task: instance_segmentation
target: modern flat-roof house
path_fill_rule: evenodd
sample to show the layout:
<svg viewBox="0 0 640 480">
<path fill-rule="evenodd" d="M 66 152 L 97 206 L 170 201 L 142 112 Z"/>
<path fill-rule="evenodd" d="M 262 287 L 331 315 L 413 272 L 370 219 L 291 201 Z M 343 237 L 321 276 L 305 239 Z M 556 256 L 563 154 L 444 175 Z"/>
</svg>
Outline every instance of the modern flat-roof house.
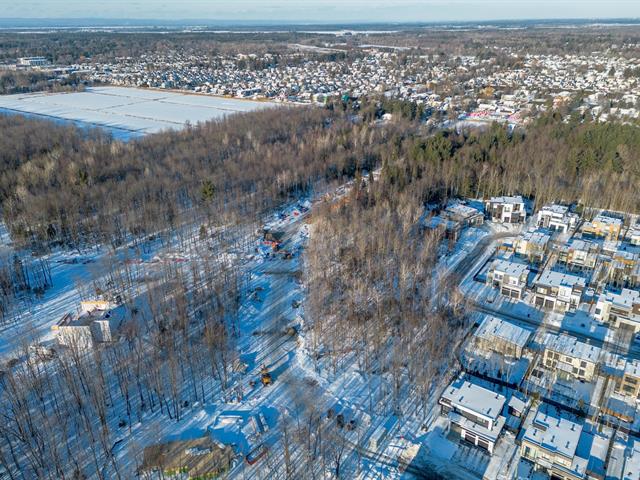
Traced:
<svg viewBox="0 0 640 480">
<path fill-rule="evenodd" d="M 640 360 L 634 359 L 627 359 L 627 361 L 624 368 L 623 375 L 616 384 L 616 393 L 637 399 L 640 395 Z"/>
<path fill-rule="evenodd" d="M 585 472 L 574 471 L 574 461 L 578 444 L 582 430 L 582 425 L 559 415 L 553 416 L 540 410 L 536 414 L 531 426 L 527 428 L 522 439 L 521 450 L 522 457 L 533 462 L 538 467 L 545 470 L 559 480 L 582 480 Z"/>
<path fill-rule="evenodd" d="M 523 223 L 526 219 L 526 213 L 524 201 L 522 196 L 507 196 L 493 197 L 489 200 L 485 201 L 485 211 L 487 216 L 492 220 L 496 222 L 507 223 Z"/>
<path fill-rule="evenodd" d="M 435 215 L 430 217 L 424 222 L 423 227 L 428 230 L 437 232 L 443 236 L 441 237 L 457 241 L 461 228 L 459 224 L 440 215 Z"/>
<path fill-rule="evenodd" d="M 543 228 L 562 233 L 567 232 L 575 228 L 579 219 L 578 215 L 570 212 L 569 207 L 555 204 L 546 205 L 537 213 L 537 226 Z"/>
<path fill-rule="evenodd" d="M 586 287 L 586 280 L 579 276 L 546 269 L 541 275 L 534 280 L 535 302 L 536 307 L 541 308 L 549 309 L 560 312 L 565 312 L 577 309 L 581 301 L 583 293 Z"/>
<path fill-rule="evenodd" d="M 113 341 L 113 334 L 121 325 L 124 320 L 124 306 L 117 306 L 108 301 L 96 300 L 94 301 L 82 301 L 80 307 L 80 314 L 67 313 L 62 318 L 52 329 L 56 334 L 57 341 L 62 345 L 84 349 L 92 347 L 97 343 Z"/>
<path fill-rule="evenodd" d="M 462 229 L 473 226 L 478 226 L 484 224 L 484 214 L 475 208 L 459 203 L 451 203 L 437 215 L 427 218 L 424 224 L 424 227 L 431 230 L 440 230 L 446 238 L 456 241 L 458 238 Z"/>
<path fill-rule="evenodd" d="M 543 364 L 546 368 L 557 372 L 558 376 L 565 379 L 575 379 L 589 381 L 593 379 L 601 353 L 601 348 L 581 342 L 574 337 L 564 334 L 557 335 L 548 333 L 545 337 L 544 345 Z"/>
<path fill-rule="evenodd" d="M 524 349 L 532 335 L 531 331 L 522 327 L 493 316 L 485 316 L 474 336 L 474 340 L 477 347 L 483 350 L 496 352 L 505 356 L 520 358 Z"/>
<path fill-rule="evenodd" d="M 527 286 L 527 279 L 529 272 L 528 266 L 522 263 L 501 259 L 495 259 L 490 266 L 487 277 L 487 283 L 500 290 L 502 294 L 511 298 L 522 299 Z"/>
<path fill-rule="evenodd" d="M 622 480 L 634 480 L 640 478 L 640 440 L 630 440 L 631 448 L 627 448 L 624 457 L 624 464 Z"/>
<path fill-rule="evenodd" d="M 624 287 L 636 288 L 640 282 L 640 257 L 639 253 L 618 249 L 612 254 L 610 261 L 607 262 L 607 281 L 609 285 L 619 288 Z"/>
<path fill-rule="evenodd" d="M 568 269 L 573 270 L 585 271 L 595 269 L 601 249 L 597 243 L 587 240 L 574 238 L 567 244 L 561 245 L 557 247 L 558 257 L 558 262 L 566 265 Z"/>
<path fill-rule="evenodd" d="M 595 425 L 570 418 L 544 405 L 538 411 L 530 425 L 526 426 L 521 445 L 521 457 L 534 463 L 536 469 L 545 471 L 553 480 L 577 480 L 596 479 L 601 480 L 605 478 L 607 453 L 611 439 L 609 435 L 599 432 Z"/>
<path fill-rule="evenodd" d="M 636 333 L 640 331 L 640 291 L 627 289 L 622 289 L 621 293 L 605 292 L 599 296 L 594 315 L 595 318 L 601 321 L 609 323 L 616 327 L 625 326 L 633 329 Z"/>
<path fill-rule="evenodd" d="M 505 418 L 502 414 L 506 400 L 504 396 L 467 380 L 457 379 L 445 390 L 439 401 L 443 411 L 448 417 L 451 423 L 452 429 L 459 433 L 461 438 L 492 453 L 499 436 L 503 429 L 505 422 Z"/>
<path fill-rule="evenodd" d="M 440 215 L 449 220 L 459 223 L 462 228 L 473 226 L 478 226 L 484 224 L 484 213 L 473 207 L 459 203 L 452 203 L 443 210 Z"/>
<path fill-rule="evenodd" d="M 546 231 L 535 230 L 531 231 L 527 231 L 514 240 L 515 253 L 524 257 L 535 263 L 541 263 L 545 256 L 551 237 Z"/>
<path fill-rule="evenodd" d="M 582 227 L 583 234 L 598 237 L 603 237 L 608 240 L 618 240 L 620 235 L 623 223 L 621 219 L 616 217 L 610 216 L 604 213 L 600 213 L 590 222 L 586 222 Z"/>
</svg>

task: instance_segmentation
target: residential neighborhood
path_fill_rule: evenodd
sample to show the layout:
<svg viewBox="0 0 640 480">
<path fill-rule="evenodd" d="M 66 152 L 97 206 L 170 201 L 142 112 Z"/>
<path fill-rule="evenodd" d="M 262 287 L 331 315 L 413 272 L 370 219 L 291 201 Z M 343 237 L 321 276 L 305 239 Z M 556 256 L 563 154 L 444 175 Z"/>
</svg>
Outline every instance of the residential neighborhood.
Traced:
<svg viewBox="0 0 640 480">
<path fill-rule="evenodd" d="M 515 67 L 501 66 L 493 59 L 483 59 L 473 55 L 440 58 L 415 48 L 368 44 L 366 34 L 348 39 L 341 33 L 322 35 L 323 45 L 285 44 L 285 50 L 271 53 L 230 53 L 211 56 L 190 52 L 171 51 L 160 54 L 145 54 L 140 57 L 118 57 L 107 63 L 86 58 L 82 63 L 55 66 L 45 57 L 22 57 L 0 67 L 7 69 L 34 69 L 53 72 L 61 76 L 78 75 L 92 83 L 158 89 L 174 89 L 209 95 L 270 100 L 285 102 L 325 104 L 331 97 L 356 99 L 373 94 L 409 101 L 423 107 L 429 116 L 436 114 L 465 126 L 483 126 L 495 121 L 521 127 L 541 112 L 570 105 L 583 115 L 587 114 L 602 121 L 609 119 L 637 119 L 639 115 L 640 86 L 638 79 L 628 73 L 639 66 L 637 59 L 617 55 L 613 52 L 594 52 L 590 55 L 564 55 L 524 54 L 507 47 L 497 47 L 497 54 L 514 59 Z M 546 212 L 544 217 L 559 216 L 562 212 Z M 450 89 L 451 82 L 460 82 L 460 89 Z M 620 45 L 622 52 L 633 45 Z M 355 38 L 360 38 L 360 44 L 353 44 Z M 320 58 L 308 58 L 311 52 Z"/>
<path fill-rule="evenodd" d="M 622 253 L 633 262 L 636 250 L 629 240 L 636 218 L 617 212 L 594 212 L 588 221 L 570 205 L 545 205 L 534 215 L 527 215 L 529 206 L 522 197 L 492 198 L 485 202 L 489 225 L 509 227 L 511 238 L 503 239 L 460 287 L 473 297 L 478 318 L 460 357 L 462 370 L 442 395 L 439 402 L 451 432 L 450 441 L 468 442 L 487 451 L 486 471 L 492 471 L 496 460 L 495 451 L 503 459 L 505 449 L 513 453 L 504 478 L 530 478 L 529 472 L 543 473 L 554 479 L 572 480 L 616 478 L 636 478 L 639 474 L 635 440 L 640 434 L 640 349 L 636 335 L 640 330 L 640 292 L 609 273 Z M 502 206 L 516 204 L 522 211 L 522 219 L 515 222 L 511 212 L 503 213 Z M 521 417 L 511 418 L 508 407 L 512 400 L 521 405 Z"/>
</svg>

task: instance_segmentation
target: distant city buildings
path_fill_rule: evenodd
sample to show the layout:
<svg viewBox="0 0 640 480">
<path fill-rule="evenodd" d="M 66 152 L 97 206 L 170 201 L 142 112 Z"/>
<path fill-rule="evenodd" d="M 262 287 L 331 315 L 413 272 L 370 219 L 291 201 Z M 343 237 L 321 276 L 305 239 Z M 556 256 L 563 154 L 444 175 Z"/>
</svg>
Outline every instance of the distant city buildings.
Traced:
<svg viewBox="0 0 640 480">
<path fill-rule="evenodd" d="M 404 49 L 365 44 L 349 46 L 341 42 L 333 44 L 327 42 L 327 48 L 334 53 L 354 53 L 351 57 L 323 60 L 308 54 L 313 50 L 323 51 L 323 47 L 297 44 L 288 46 L 287 52 L 256 54 L 235 53 L 210 55 L 173 51 L 162 54 L 143 54 L 140 58 L 120 57 L 106 63 L 86 61 L 73 67 L 91 80 L 117 85 L 188 90 L 199 93 L 250 98 L 264 98 L 283 101 L 324 104 L 332 97 L 339 98 L 345 95 L 354 99 L 371 94 L 411 101 L 422 106 L 430 114 L 439 113 L 464 125 L 487 125 L 490 121 L 522 126 L 537 112 L 566 107 L 579 92 L 590 92 L 579 107 L 580 113 L 605 121 L 611 118 L 638 118 L 640 91 L 635 77 L 623 75 L 625 71 L 636 66 L 631 58 L 600 52 L 588 56 L 576 55 L 522 54 L 507 47 L 499 47 L 500 54 L 515 60 L 515 65 L 506 66 L 498 65 L 494 58 L 482 58 L 472 55 L 458 55 L 453 63 L 448 55 L 440 58 Z M 462 91 L 443 88 L 450 84 L 461 85 Z"/>
<path fill-rule="evenodd" d="M 50 65 L 50 62 L 45 57 L 37 56 L 32 57 L 22 57 L 17 59 L 16 66 L 18 68 L 44 67 Z"/>
</svg>

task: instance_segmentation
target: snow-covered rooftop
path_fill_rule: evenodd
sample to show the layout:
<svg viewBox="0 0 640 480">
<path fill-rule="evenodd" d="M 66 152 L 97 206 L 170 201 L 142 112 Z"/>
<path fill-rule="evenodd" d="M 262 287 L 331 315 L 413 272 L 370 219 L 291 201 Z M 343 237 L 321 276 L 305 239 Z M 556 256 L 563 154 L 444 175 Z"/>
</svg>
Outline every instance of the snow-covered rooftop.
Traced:
<svg viewBox="0 0 640 480">
<path fill-rule="evenodd" d="M 636 377 L 640 377 L 640 360 L 636 359 L 627 359 L 627 361 L 625 365 L 624 373 L 628 375 Z"/>
<path fill-rule="evenodd" d="M 476 336 L 489 340 L 496 338 L 504 340 L 524 348 L 532 333 L 531 331 L 514 324 L 493 316 L 486 316 L 479 327 L 476 333 Z"/>
<path fill-rule="evenodd" d="M 466 380 L 458 379 L 451 384 L 443 393 L 442 398 L 449 400 L 451 405 L 490 419 L 496 420 L 501 413 L 506 400 L 505 396 L 470 382 Z"/>
<path fill-rule="evenodd" d="M 640 291 L 628 289 L 624 288 L 626 289 L 622 289 L 620 293 L 610 292 L 605 293 L 605 300 L 611 303 L 615 306 L 627 309 L 631 309 L 635 305 L 640 304 Z"/>
<path fill-rule="evenodd" d="M 625 457 L 625 461 L 623 475 L 623 480 L 637 480 L 640 476 L 640 441 L 633 440 L 632 448 L 630 448 L 630 455 Z"/>
<path fill-rule="evenodd" d="M 543 247 L 547 245 L 551 237 L 547 232 L 539 230 L 529 230 L 521 235 L 521 239 L 530 243 L 538 245 Z"/>
<path fill-rule="evenodd" d="M 597 244 L 594 242 L 588 240 L 576 238 L 572 238 L 570 242 L 566 245 L 570 249 L 580 251 L 588 251 L 593 248 L 597 248 Z"/>
<path fill-rule="evenodd" d="M 545 334 L 544 342 L 545 348 L 569 357 L 584 360 L 593 363 L 597 362 L 601 353 L 601 348 L 581 342 L 576 338 L 572 336 L 564 334 L 557 335 L 550 333 Z"/>
<path fill-rule="evenodd" d="M 511 276 L 518 277 L 524 274 L 526 275 L 528 273 L 529 269 L 527 265 L 522 263 L 516 262 L 511 261 L 503 259 L 495 259 L 492 265 L 492 270 L 497 271 Z"/>
<path fill-rule="evenodd" d="M 562 286 L 569 287 L 580 286 L 584 287 L 586 284 L 586 280 L 582 277 L 562 272 L 559 272 L 547 269 L 538 278 L 535 283 L 540 285 L 552 287 L 558 287 Z"/>
<path fill-rule="evenodd" d="M 541 212 L 547 212 L 552 214 L 561 215 L 565 215 L 568 211 L 568 207 L 566 206 L 556 204 L 553 204 L 549 205 L 545 205 L 541 210 Z"/>
<path fill-rule="evenodd" d="M 508 204 L 520 204 L 524 203 L 522 196 L 518 195 L 516 196 L 507 196 L 491 197 L 490 201 L 491 203 Z"/>
<path fill-rule="evenodd" d="M 601 213 L 600 213 L 594 218 L 592 223 L 598 222 L 607 225 L 621 226 L 623 222 L 620 218 L 609 216 L 603 212 Z"/>
<path fill-rule="evenodd" d="M 464 218 L 467 218 L 481 214 L 483 214 L 475 208 L 459 203 L 454 203 L 447 206 L 446 211 L 452 214 L 460 216 Z"/>
<path fill-rule="evenodd" d="M 536 444 L 547 450 L 561 455 L 569 459 L 574 458 L 582 430 L 582 425 L 560 415 L 556 413 L 551 414 L 539 409 L 530 428 L 527 428 L 523 440 Z"/>
</svg>

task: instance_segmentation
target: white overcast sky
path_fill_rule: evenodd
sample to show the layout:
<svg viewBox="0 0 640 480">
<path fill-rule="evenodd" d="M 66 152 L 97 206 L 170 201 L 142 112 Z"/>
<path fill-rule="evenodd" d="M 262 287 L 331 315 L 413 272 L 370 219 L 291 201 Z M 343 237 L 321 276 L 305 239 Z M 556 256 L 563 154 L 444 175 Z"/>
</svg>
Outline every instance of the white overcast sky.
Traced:
<svg viewBox="0 0 640 480">
<path fill-rule="evenodd" d="M 182 19 L 307 22 L 337 23 L 356 22 L 412 22 L 512 19 L 585 18 L 640 18 L 640 0 L 385 0 L 53 0 L 0 0 L 0 18 L 85 18 L 178 20 Z"/>
</svg>

